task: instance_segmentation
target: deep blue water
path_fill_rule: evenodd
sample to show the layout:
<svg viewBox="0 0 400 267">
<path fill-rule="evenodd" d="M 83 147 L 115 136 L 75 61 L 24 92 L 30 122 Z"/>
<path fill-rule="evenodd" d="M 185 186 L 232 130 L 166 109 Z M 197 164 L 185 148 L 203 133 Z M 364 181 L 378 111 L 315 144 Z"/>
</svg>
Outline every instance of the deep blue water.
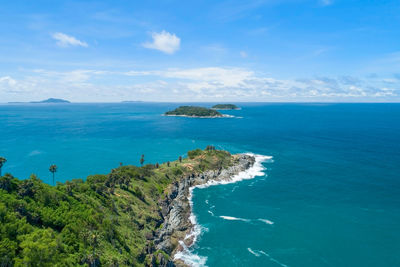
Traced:
<svg viewBox="0 0 400 267">
<path fill-rule="evenodd" d="M 176 159 L 188 150 L 212 144 L 235 153 L 246 152 L 273 156 L 273 161 L 264 163 L 266 175 L 232 184 L 194 190 L 194 212 L 204 229 L 192 252 L 206 259 L 207 266 L 400 266 L 400 104 L 239 104 L 243 110 L 225 112 L 242 118 L 198 119 L 159 116 L 165 111 L 180 104 L 174 103 L 127 103 L 123 104 L 0 105 L 0 155 L 9 159 L 2 170 L 20 178 L 27 178 L 32 173 L 38 174 L 43 181 L 51 183 L 51 176 L 48 170 L 49 164 L 58 164 L 57 181 L 63 181 L 96 173 L 106 173 L 121 162 L 125 164 L 139 164 L 140 155 L 145 154 L 146 162 L 159 162 Z M 236 217 L 244 220 L 226 220 L 219 216 Z M 274 222 L 269 224 L 258 219 Z"/>
</svg>

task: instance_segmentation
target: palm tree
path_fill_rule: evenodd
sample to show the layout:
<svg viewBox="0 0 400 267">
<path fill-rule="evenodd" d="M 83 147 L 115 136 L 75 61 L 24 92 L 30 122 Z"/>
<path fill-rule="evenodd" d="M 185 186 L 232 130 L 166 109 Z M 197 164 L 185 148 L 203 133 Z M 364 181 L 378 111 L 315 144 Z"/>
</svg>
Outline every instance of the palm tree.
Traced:
<svg viewBox="0 0 400 267">
<path fill-rule="evenodd" d="M 2 176 L 1 169 L 2 171 L 2 167 L 7 161 L 7 159 L 3 157 L 0 157 L 0 176 Z"/>
<path fill-rule="evenodd" d="M 144 155 L 142 155 L 140 161 L 140 163 L 143 167 L 143 164 L 145 160 L 144 159 Z"/>
<path fill-rule="evenodd" d="M 56 172 L 58 167 L 57 166 L 53 164 L 53 165 L 50 166 L 49 170 L 52 174 L 53 176 L 53 185 L 55 185 L 55 172 Z"/>
</svg>

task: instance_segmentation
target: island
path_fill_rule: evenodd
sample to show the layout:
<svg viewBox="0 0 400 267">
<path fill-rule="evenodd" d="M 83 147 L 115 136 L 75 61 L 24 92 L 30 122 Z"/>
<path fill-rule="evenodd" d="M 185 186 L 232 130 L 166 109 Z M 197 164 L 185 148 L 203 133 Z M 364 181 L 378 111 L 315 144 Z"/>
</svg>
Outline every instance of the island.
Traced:
<svg viewBox="0 0 400 267">
<path fill-rule="evenodd" d="M 219 110 L 236 110 L 240 109 L 240 108 L 233 104 L 217 104 L 212 107 L 212 109 Z"/>
<path fill-rule="evenodd" d="M 140 161 L 142 166 L 122 165 L 115 168 L 108 174 L 97 174 L 88 176 L 85 181 L 81 179 L 75 179 L 52 186 L 42 182 L 37 176 L 33 175 L 28 179 L 20 180 L 9 174 L 0 177 L 0 239 L 1 247 L 0 254 L 3 266 L 185 266 L 177 254 L 193 243 L 192 231 L 194 226 L 190 219 L 192 207 L 189 198 L 192 187 L 218 181 L 224 182 L 231 181 L 235 175 L 252 167 L 256 157 L 246 154 L 231 155 L 228 151 L 216 150 L 214 146 L 207 146 L 206 150 L 198 149 L 189 151 L 186 157 L 181 156 L 175 161 L 143 165 L 144 154 Z"/>
<path fill-rule="evenodd" d="M 181 106 L 173 110 L 165 112 L 164 116 L 175 116 L 190 117 L 207 118 L 211 118 L 224 117 L 224 115 L 217 111 L 216 110 L 203 107 L 193 106 Z"/>
<path fill-rule="evenodd" d="M 38 104 L 47 103 L 60 104 L 71 103 L 70 101 L 62 99 L 52 98 L 48 98 L 48 99 L 40 101 L 21 102 L 8 102 L 8 104 L 20 104 L 29 103 Z"/>
<path fill-rule="evenodd" d="M 29 103 L 71 103 L 70 101 L 62 99 L 52 98 L 50 98 L 45 100 L 39 101 L 32 101 Z"/>
</svg>

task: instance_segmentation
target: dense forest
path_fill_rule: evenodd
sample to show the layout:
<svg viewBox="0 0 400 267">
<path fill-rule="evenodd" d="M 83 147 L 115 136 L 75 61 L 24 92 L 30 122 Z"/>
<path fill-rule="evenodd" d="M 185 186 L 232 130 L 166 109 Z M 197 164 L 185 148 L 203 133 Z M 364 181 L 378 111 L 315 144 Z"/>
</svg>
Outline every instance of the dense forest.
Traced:
<svg viewBox="0 0 400 267">
<path fill-rule="evenodd" d="M 166 112 L 165 115 L 167 115 L 172 116 L 170 115 L 179 116 L 202 117 L 222 117 L 223 115 L 219 112 L 213 109 L 205 108 L 206 107 L 188 106 L 181 106 L 171 111 Z"/>
<path fill-rule="evenodd" d="M 149 164 L 140 167 L 129 165 L 116 168 L 106 175 L 99 174 L 88 176 L 86 180 L 76 179 L 53 186 L 43 183 L 35 174 L 25 180 L 20 180 L 9 174 L 0 177 L 0 250 L 1 266 L 139 266 L 158 265 L 154 260 L 159 253 L 166 253 L 154 250 L 154 235 L 163 222 L 158 203 L 167 195 L 170 184 L 188 175 L 210 169 L 222 168 L 232 164 L 233 159 L 228 152 L 216 150 L 211 145 L 204 150 L 199 149 L 188 152 L 188 156 L 172 162 Z M 142 156 L 140 163 L 144 161 Z"/>
<path fill-rule="evenodd" d="M 234 110 L 239 109 L 236 105 L 232 104 L 218 104 L 216 106 L 215 104 L 212 108 L 214 109 L 221 110 Z"/>
</svg>

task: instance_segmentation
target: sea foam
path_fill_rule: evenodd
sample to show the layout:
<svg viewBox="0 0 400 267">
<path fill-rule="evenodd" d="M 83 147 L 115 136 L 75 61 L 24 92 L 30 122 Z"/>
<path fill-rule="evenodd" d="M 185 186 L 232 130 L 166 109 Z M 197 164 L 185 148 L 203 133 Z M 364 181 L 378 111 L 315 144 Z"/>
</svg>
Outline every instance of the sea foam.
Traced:
<svg viewBox="0 0 400 267">
<path fill-rule="evenodd" d="M 206 188 L 213 185 L 226 184 L 234 183 L 240 181 L 254 178 L 257 176 L 263 176 L 265 168 L 262 164 L 264 162 L 272 159 L 272 156 L 257 155 L 252 153 L 248 153 L 246 154 L 255 157 L 255 162 L 252 167 L 233 176 L 232 176 L 230 180 L 216 181 L 210 181 L 202 185 L 192 186 L 189 190 L 189 194 L 188 198 L 192 212 L 189 218 L 191 223 L 193 224 L 193 227 L 189 234 L 188 233 L 184 240 L 191 238 L 193 241 L 191 245 L 193 245 L 201 234 L 203 230 L 208 230 L 198 224 L 195 214 L 193 212 L 193 200 L 192 202 L 193 190 L 195 188 Z M 206 266 L 207 257 L 198 255 L 191 252 L 188 246 L 185 245 L 183 241 L 179 241 L 180 245 L 182 246 L 183 250 L 179 252 L 174 255 L 174 259 L 179 259 L 185 262 L 187 265 L 195 267 Z M 222 218 L 228 220 L 233 218 L 236 219 L 242 219 L 228 216 L 220 216 Z"/>
<path fill-rule="evenodd" d="M 250 220 L 248 219 L 240 218 L 229 216 L 218 216 L 221 218 L 227 220 L 240 221 L 249 222 Z"/>
<path fill-rule="evenodd" d="M 262 255 L 266 256 L 271 261 L 283 267 L 290 267 L 287 265 L 282 263 L 274 258 L 269 254 L 261 250 L 254 250 L 250 248 L 247 248 L 248 251 L 252 254 L 257 257 L 260 257 Z"/>
<path fill-rule="evenodd" d="M 275 223 L 271 221 L 266 219 L 260 219 L 262 218 L 258 219 L 258 220 L 267 224 L 272 225 Z"/>
</svg>

